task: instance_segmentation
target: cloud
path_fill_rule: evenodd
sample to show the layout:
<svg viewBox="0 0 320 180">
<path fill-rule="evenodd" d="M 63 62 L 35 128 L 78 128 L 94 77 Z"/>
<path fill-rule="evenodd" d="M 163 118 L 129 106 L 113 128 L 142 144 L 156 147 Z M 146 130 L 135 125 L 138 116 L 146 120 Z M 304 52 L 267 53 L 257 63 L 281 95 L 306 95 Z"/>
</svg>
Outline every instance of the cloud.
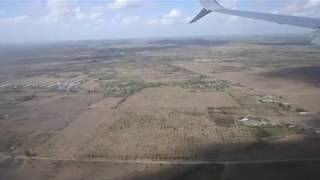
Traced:
<svg viewBox="0 0 320 180">
<path fill-rule="evenodd" d="M 0 18 L 0 23 L 13 24 L 18 24 L 26 22 L 29 18 L 27 15 L 20 15 L 22 16 L 12 17 Z"/>
<path fill-rule="evenodd" d="M 142 21 L 142 17 L 140 16 L 134 16 L 124 15 L 126 16 L 120 15 L 116 15 L 114 16 L 110 19 L 109 23 L 114 23 L 118 25 L 119 24 L 132 24 Z"/>
<path fill-rule="evenodd" d="M 294 1 L 292 4 L 288 5 L 284 12 L 287 12 L 296 15 L 308 15 L 315 14 L 319 13 L 320 4 L 320 0 L 306 0 L 302 1 Z"/>
<path fill-rule="evenodd" d="M 238 1 L 239 0 L 225 0 L 221 1 L 221 4 L 226 7 L 231 8 L 236 8 Z"/>
<path fill-rule="evenodd" d="M 188 17 L 183 14 L 181 10 L 176 9 L 172 9 L 170 12 L 162 16 L 163 17 L 154 18 L 148 21 L 148 23 L 149 25 L 160 24 L 168 25 L 180 23 L 186 23 L 189 19 L 190 21 L 191 17 Z"/>
<path fill-rule="evenodd" d="M 117 9 L 134 8 L 140 7 L 142 6 L 150 0 L 113 0 L 112 2 L 108 4 L 108 8 L 113 9 Z"/>
<path fill-rule="evenodd" d="M 68 0 L 48 0 L 47 3 L 48 15 L 48 19 L 52 21 L 57 21 L 64 18 L 78 15 L 81 16 L 81 11 L 80 7 L 76 6 L 73 4 Z"/>
<path fill-rule="evenodd" d="M 141 18 L 140 16 L 126 16 L 121 19 L 121 23 L 126 24 L 133 24 L 138 22 L 142 19 Z"/>
<path fill-rule="evenodd" d="M 104 14 L 102 12 L 98 12 L 86 13 L 81 11 L 75 14 L 75 18 L 78 20 L 99 20 L 97 19 L 103 18 Z"/>
<path fill-rule="evenodd" d="M 316 8 L 320 7 L 320 0 L 309 0 L 306 5 L 306 7 L 312 8 Z"/>
<path fill-rule="evenodd" d="M 73 1 L 69 0 L 48 0 L 47 2 L 48 16 L 44 17 L 45 21 L 50 23 L 55 22 L 56 22 L 67 19 L 71 20 L 86 21 L 90 21 L 94 20 L 101 21 L 100 19 L 103 18 L 104 14 L 101 10 L 101 9 L 97 8 L 93 11 L 86 12 L 78 5 Z"/>
</svg>

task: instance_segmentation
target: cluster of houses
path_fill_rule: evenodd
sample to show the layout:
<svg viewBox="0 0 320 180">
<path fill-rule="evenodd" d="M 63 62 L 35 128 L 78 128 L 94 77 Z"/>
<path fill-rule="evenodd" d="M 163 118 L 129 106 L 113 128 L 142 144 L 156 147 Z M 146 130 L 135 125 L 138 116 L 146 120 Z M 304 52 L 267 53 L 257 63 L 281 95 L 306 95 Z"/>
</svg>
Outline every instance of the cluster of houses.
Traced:
<svg viewBox="0 0 320 180">
<path fill-rule="evenodd" d="M 47 85 L 42 85 L 35 83 L 30 83 L 15 85 L 17 84 L 10 84 L 8 83 L 0 85 L 0 90 L 10 90 L 15 91 L 15 90 L 31 88 L 32 89 L 47 89 L 51 91 L 66 92 L 77 91 L 79 88 L 82 80 L 80 79 L 75 79 L 73 80 L 72 80 L 64 82 L 60 82 L 60 81 Z"/>
<path fill-rule="evenodd" d="M 74 79 L 76 80 L 72 80 L 65 82 L 57 82 L 53 84 L 48 85 L 47 88 L 53 91 L 63 92 L 67 92 L 76 91 L 78 90 L 81 84 L 82 79 Z"/>
</svg>

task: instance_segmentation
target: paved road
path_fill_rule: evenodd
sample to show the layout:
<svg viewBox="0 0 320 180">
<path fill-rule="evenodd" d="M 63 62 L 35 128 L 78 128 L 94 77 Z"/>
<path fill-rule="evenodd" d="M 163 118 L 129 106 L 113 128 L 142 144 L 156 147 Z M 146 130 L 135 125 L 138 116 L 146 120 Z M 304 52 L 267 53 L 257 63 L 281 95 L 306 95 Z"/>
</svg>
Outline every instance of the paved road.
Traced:
<svg viewBox="0 0 320 180">
<path fill-rule="evenodd" d="M 66 158 L 44 157 L 34 156 L 36 157 L 31 157 L 23 155 L 6 155 L 0 154 L 0 159 L 5 160 L 11 159 L 30 160 L 34 160 L 55 161 L 63 161 L 84 162 L 97 162 L 116 163 L 137 164 L 171 164 L 192 165 L 208 165 L 212 164 L 231 165 L 251 164 L 270 163 L 279 163 L 284 162 L 282 163 L 299 162 L 320 162 L 320 158 L 310 159 L 312 158 L 304 159 L 300 159 L 278 160 L 265 160 L 243 161 L 195 161 L 173 160 L 154 160 L 142 159 L 134 160 L 112 159 L 100 158 L 84 159 Z"/>
</svg>

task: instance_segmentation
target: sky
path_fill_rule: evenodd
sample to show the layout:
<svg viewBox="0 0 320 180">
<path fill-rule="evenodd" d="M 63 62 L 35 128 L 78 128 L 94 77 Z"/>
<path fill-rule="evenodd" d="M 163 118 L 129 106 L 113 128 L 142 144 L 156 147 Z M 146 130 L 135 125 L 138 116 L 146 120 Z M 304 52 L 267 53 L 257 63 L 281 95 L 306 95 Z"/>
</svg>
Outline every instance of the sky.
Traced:
<svg viewBox="0 0 320 180">
<path fill-rule="evenodd" d="M 214 13 L 194 24 L 187 24 L 198 12 L 201 8 L 198 0 L 0 0 L 0 43 L 57 41 L 74 40 L 91 40 L 108 39 L 131 38 L 155 38 L 168 37 L 207 36 L 237 34 L 306 33 L 312 31 L 303 28 L 281 25 Z M 314 17 L 320 17 L 320 0 L 220 0 L 221 4 L 229 8 L 267 12 L 272 13 L 307 16 Z"/>
</svg>

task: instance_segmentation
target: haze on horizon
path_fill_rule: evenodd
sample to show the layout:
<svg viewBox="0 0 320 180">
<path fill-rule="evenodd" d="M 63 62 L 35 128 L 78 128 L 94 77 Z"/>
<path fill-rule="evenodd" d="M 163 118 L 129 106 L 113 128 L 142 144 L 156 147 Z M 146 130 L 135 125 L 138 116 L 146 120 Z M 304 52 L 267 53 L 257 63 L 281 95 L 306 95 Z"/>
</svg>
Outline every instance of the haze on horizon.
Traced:
<svg viewBox="0 0 320 180">
<path fill-rule="evenodd" d="M 27 42 L 59 41 L 70 40 L 91 40 L 125 38 L 148 38 L 167 37 L 198 36 L 234 34 L 241 34 L 308 33 L 312 30 L 297 27 L 285 26 L 264 22 L 213 13 L 206 18 L 195 24 L 191 25 L 187 23 L 199 10 L 200 6 L 198 0 L 95 0 L 91 1 L 87 0 L 4 0 L 0 2 L 0 43 Z M 221 0 L 221 3 L 227 7 L 247 10 L 316 17 L 320 17 L 320 0 L 284 0 L 280 1 L 274 0 Z"/>
</svg>

